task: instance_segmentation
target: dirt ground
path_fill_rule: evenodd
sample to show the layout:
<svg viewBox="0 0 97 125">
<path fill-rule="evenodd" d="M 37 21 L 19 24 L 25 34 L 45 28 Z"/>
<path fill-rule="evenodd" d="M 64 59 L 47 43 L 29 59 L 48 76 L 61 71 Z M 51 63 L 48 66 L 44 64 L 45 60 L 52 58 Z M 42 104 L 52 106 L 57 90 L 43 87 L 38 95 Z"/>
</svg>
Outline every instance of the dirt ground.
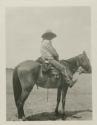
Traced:
<svg viewBox="0 0 97 125">
<path fill-rule="evenodd" d="M 74 87 L 69 89 L 67 94 L 66 103 L 66 116 L 67 116 L 65 120 L 92 120 L 92 80 L 91 75 L 81 75 L 78 82 L 74 85 Z M 39 86 L 38 90 L 36 86 L 34 86 L 34 88 L 27 100 L 24 107 L 26 116 L 27 116 L 26 120 L 33 121 L 37 121 L 42 120 L 40 121 L 53 120 L 62 120 L 61 117 L 61 115 L 57 116 L 54 113 L 55 108 L 56 104 L 57 90 L 55 89 L 49 89 L 48 92 L 48 102 L 47 99 L 47 89 L 40 88 Z M 17 117 L 17 112 L 14 100 L 12 84 L 12 76 L 13 72 L 11 69 L 7 69 L 6 72 L 6 84 L 7 90 L 6 95 L 7 93 L 6 115 L 6 119 L 9 121 L 14 121 L 18 120 Z M 61 112 L 61 105 L 60 103 L 59 112 Z"/>
</svg>

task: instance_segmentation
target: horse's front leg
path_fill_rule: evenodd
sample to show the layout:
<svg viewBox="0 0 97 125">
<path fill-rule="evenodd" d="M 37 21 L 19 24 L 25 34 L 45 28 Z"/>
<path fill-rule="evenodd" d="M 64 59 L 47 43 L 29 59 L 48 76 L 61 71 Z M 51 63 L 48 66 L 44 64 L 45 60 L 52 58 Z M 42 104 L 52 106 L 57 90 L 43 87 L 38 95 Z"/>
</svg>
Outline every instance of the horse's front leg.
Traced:
<svg viewBox="0 0 97 125">
<path fill-rule="evenodd" d="M 61 90 L 63 89 L 59 88 L 58 87 L 57 94 L 57 104 L 55 109 L 55 113 L 58 114 L 58 109 L 61 97 Z"/>
<path fill-rule="evenodd" d="M 68 88 L 68 86 L 64 86 L 66 87 L 62 88 L 62 112 L 63 120 L 66 116 L 65 111 L 65 108 L 66 96 Z"/>
</svg>

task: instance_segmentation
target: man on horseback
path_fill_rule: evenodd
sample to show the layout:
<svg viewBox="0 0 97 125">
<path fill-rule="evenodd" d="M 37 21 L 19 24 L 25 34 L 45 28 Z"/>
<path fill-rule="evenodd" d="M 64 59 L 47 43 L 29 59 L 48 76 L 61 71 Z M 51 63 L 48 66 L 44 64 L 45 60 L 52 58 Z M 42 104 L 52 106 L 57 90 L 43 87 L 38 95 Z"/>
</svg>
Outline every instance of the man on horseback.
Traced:
<svg viewBox="0 0 97 125">
<path fill-rule="evenodd" d="M 49 63 L 53 65 L 59 72 L 61 72 L 65 79 L 67 83 L 70 87 L 72 86 L 74 82 L 70 76 L 71 75 L 67 73 L 66 68 L 66 67 L 61 64 L 60 64 L 59 60 L 59 56 L 55 48 L 53 47 L 52 42 L 51 40 L 56 37 L 56 34 L 50 31 L 45 32 L 42 36 L 41 36 L 43 40 L 42 39 L 41 46 L 41 50 L 40 50 L 42 58 L 45 62 L 45 63 Z"/>
</svg>

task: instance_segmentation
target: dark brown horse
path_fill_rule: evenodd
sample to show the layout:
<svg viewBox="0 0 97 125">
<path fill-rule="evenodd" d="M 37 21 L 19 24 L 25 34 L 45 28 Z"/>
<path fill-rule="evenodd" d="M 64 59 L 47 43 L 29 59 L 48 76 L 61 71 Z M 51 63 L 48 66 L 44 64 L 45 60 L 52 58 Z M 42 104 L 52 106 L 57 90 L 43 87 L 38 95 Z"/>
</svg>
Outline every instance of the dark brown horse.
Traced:
<svg viewBox="0 0 97 125">
<path fill-rule="evenodd" d="M 65 80 L 64 80 L 62 75 L 59 72 L 59 75 L 57 70 L 57 74 L 56 71 L 56 69 L 54 70 L 56 74 L 57 75 L 60 77 L 55 77 L 55 74 L 50 76 L 46 75 L 48 74 L 42 74 L 41 76 L 41 65 L 40 63 L 36 61 L 28 60 L 23 62 L 16 67 L 15 67 L 13 75 L 13 88 L 15 101 L 18 113 L 18 118 L 21 119 L 25 116 L 24 113 L 24 108 L 23 110 L 25 100 L 26 100 L 35 84 L 38 86 L 45 88 L 56 88 L 58 89 L 57 94 L 57 104 L 55 109 L 55 113 L 58 114 L 58 109 L 60 101 L 60 98 L 62 94 L 62 113 L 64 117 L 65 115 L 65 102 L 66 94 L 68 89 L 68 85 Z M 91 67 L 90 62 L 85 52 L 83 52 L 83 53 L 75 57 L 71 58 L 67 60 L 61 60 L 60 63 L 64 65 L 67 69 L 67 71 L 70 75 L 71 77 L 77 71 L 79 67 L 82 67 L 85 74 L 86 73 L 91 73 Z"/>
</svg>

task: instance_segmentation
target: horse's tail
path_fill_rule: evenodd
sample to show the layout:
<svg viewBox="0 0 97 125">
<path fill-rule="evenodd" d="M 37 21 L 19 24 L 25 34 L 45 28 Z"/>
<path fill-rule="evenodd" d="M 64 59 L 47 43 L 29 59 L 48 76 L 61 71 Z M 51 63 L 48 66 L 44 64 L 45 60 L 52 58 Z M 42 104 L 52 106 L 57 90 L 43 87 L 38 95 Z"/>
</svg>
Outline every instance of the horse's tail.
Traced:
<svg viewBox="0 0 97 125">
<path fill-rule="evenodd" d="M 17 71 L 17 68 L 15 68 L 13 74 L 13 89 L 14 95 L 15 103 L 17 106 L 17 102 L 21 94 L 22 90 L 20 82 Z"/>
</svg>

